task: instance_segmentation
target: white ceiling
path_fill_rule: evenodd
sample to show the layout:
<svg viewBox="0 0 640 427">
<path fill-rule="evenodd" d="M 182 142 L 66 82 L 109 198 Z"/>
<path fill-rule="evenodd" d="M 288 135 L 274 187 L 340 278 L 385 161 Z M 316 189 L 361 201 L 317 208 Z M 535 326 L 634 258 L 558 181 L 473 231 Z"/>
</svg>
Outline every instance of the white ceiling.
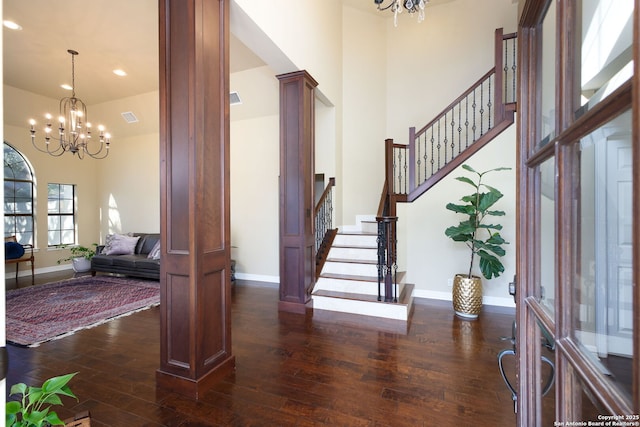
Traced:
<svg viewBox="0 0 640 427">
<path fill-rule="evenodd" d="M 158 0 L 3 0 L 3 15 L 5 20 L 13 20 L 23 27 L 21 31 L 14 31 L 3 28 L 3 48 L 4 84 L 53 99 L 59 99 L 70 94 L 59 86 L 71 81 L 71 56 L 66 50 L 71 49 L 80 52 L 75 61 L 75 79 L 76 95 L 91 106 L 142 94 L 158 91 Z M 230 45 L 230 69 L 232 73 L 265 66 L 264 62 L 232 35 Z M 378 13 L 373 0 L 342 0 L 343 4 L 374 13 Z M 5 123 L 27 123 L 21 111 L 19 117 L 10 117 L 19 113 L 10 111 L 5 102 Z M 123 125 L 121 117 L 113 117 L 109 126 L 114 134 L 119 134 L 113 127 Z M 455 0 L 431 0 L 426 9 L 449 2 Z M 112 73 L 117 67 L 127 72 L 127 77 L 119 77 Z M 242 88 L 232 87 L 245 100 Z M 234 107 L 236 112 L 248 107 Z M 120 111 L 128 111 L 127 107 L 123 105 Z"/>
</svg>

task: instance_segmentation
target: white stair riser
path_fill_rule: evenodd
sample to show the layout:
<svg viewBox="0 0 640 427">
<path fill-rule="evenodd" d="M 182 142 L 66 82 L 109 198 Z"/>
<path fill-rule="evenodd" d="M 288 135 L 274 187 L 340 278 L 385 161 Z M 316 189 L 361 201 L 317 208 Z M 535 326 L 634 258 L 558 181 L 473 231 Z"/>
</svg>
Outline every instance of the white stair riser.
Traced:
<svg viewBox="0 0 640 427">
<path fill-rule="evenodd" d="M 333 311 L 386 318 L 398 320 L 407 321 L 411 310 L 412 300 L 406 305 L 400 304 L 382 303 L 323 297 L 321 296 L 312 296 L 314 309 Z"/>
<path fill-rule="evenodd" d="M 332 247 L 329 252 L 328 258 L 339 259 L 375 261 L 377 262 L 377 250 L 375 249 L 354 248 L 338 247 Z"/>
<path fill-rule="evenodd" d="M 378 233 L 378 223 L 376 222 L 365 222 L 361 223 L 361 228 L 363 232 L 370 233 Z"/>
<path fill-rule="evenodd" d="M 322 270 L 322 274 L 329 273 L 355 276 L 376 277 L 378 276 L 378 272 L 377 265 L 360 264 L 356 263 L 332 262 L 327 259 Z"/>
<path fill-rule="evenodd" d="M 375 235 L 337 234 L 332 245 L 337 246 L 362 246 L 374 248 L 377 248 L 377 236 Z"/>
<path fill-rule="evenodd" d="M 314 292 L 322 290 L 328 291 L 350 293 L 368 295 L 378 295 L 378 282 L 371 282 L 325 278 L 322 277 L 318 279 L 314 288 Z M 404 288 L 404 284 L 396 285 L 396 296 L 401 295 Z M 385 295 L 384 282 L 381 285 L 381 292 L 383 296 Z"/>
</svg>

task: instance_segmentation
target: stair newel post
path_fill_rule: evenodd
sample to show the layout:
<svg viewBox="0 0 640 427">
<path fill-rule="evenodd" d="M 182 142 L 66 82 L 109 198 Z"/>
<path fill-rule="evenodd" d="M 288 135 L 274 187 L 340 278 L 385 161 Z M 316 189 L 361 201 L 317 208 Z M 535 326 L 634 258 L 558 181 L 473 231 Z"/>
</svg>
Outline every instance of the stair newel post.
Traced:
<svg viewBox="0 0 640 427">
<path fill-rule="evenodd" d="M 415 189 L 416 183 L 416 149 L 415 145 L 416 135 L 416 131 L 415 127 L 409 127 L 409 145 L 408 149 L 409 161 L 409 188 L 407 194 L 409 194 Z"/>
</svg>

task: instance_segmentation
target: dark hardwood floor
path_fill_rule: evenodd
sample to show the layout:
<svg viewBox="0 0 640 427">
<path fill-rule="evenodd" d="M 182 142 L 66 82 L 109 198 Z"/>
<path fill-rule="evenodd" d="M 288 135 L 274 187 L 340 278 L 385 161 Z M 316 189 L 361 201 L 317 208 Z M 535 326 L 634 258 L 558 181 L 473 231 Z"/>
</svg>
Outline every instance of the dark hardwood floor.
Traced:
<svg viewBox="0 0 640 427">
<path fill-rule="evenodd" d="M 198 401 L 157 389 L 155 385 L 155 372 L 159 365 L 159 309 L 151 309 L 33 348 L 9 347 L 8 387 L 18 381 L 37 386 L 47 377 L 72 372 L 80 372 L 69 384 L 80 401 L 67 400 L 58 413 L 63 418 L 85 409 L 91 412 L 93 426 L 371 426 L 515 426 L 512 400 L 498 372 L 496 354 L 511 345 L 499 338 L 511 334 L 512 312 L 485 307 L 478 321 L 464 321 L 454 316 L 449 303 L 417 299 L 411 324 L 403 331 L 386 322 L 379 325 L 374 320 L 362 321 L 350 316 L 317 312 L 315 316 L 277 312 L 278 292 L 276 287 L 238 280 L 234 286 L 232 336 L 237 369 Z"/>
</svg>

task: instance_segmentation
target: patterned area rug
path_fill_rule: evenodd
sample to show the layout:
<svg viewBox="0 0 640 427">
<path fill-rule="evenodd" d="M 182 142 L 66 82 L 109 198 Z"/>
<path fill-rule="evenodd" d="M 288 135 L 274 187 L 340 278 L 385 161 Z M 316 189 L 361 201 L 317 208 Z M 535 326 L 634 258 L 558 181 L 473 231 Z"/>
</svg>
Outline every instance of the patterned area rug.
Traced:
<svg viewBox="0 0 640 427">
<path fill-rule="evenodd" d="M 68 336 L 79 330 L 94 327 L 107 321 L 158 305 L 160 300 L 159 281 L 103 276 L 86 276 L 78 278 L 13 290 L 6 291 L 6 340 L 13 344 L 34 347 L 43 342 Z"/>
</svg>

